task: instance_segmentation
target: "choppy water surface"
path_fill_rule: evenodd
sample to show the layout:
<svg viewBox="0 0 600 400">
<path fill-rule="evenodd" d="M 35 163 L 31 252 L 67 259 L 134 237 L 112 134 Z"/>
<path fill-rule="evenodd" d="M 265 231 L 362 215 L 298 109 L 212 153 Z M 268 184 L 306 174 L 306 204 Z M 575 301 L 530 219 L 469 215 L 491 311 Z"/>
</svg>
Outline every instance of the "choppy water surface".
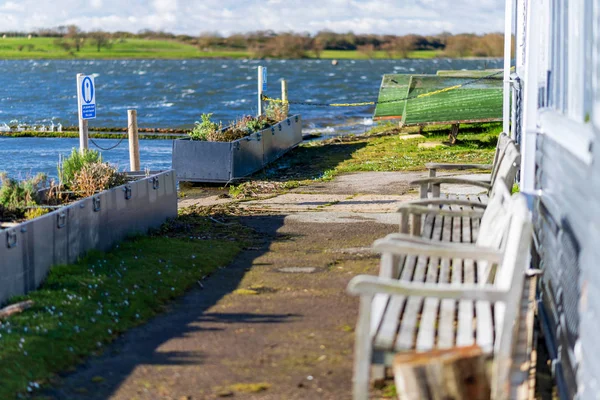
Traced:
<svg viewBox="0 0 600 400">
<path fill-rule="evenodd" d="M 213 118 L 226 123 L 242 115 L 256 113 L 256 70 L 258 65 L 268 66 L 268 82 L 267 95 L 280 98 L 280 79 L 288 80 L 289 100 L 308 102 L 362 102 L 376 99 L 382 75 L 386 73 L 434 73 L 440 69 L 470 69 L 501 68 L 501 60 L 391 60 L 359 61 L 341 60 L 336 67 L 327 60 L 107 60 L 82 61 L 60 60 L 0 61 L 0 126 L 12 122 L 40 125 L 77 125 L 77 106 L 75 77 L 77 73 L 94 74 L 96 83 L 97 119 L 90 122 L 90 126 L 117 127 L 126 126 L 127 118 L 126 109 L 137 108 L 139 127 L 174 128 L 190 128 L 202 113 L 214 113 Z M 45 172 L 55 176 L 59 154 L 68 154 L 71 148 L 79 145 L 77 139 L 0 138 L 0 170 L 8 171 L 12 176 L 25 176 L 32 173 Z M 304 132 L 321 132 L 331 135 L 364 132 L 372 122 L 373 107 L 349 108 L 335 108 L 292 105 L 291 112 L 303 114 Z M 171 141 L 143 141 L 140 146 L 142 165 L 154 170 L 168 168 L 171 163 Z M 128 167 L 126 141 L 117 148 L 103 153 L 104 159 Z M 105 148 L 117 143 L 113 140 L 97 140 Z"/>
</svg>

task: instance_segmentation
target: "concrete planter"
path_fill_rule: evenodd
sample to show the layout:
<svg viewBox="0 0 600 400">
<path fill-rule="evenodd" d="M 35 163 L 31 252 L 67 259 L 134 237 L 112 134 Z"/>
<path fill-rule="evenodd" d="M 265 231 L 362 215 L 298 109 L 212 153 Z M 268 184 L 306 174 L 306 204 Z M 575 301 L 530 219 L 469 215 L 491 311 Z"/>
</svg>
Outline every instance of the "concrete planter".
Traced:
<svg viewBox="0 0 600 400">
<path fill-rule="evenodd" d="M 45 215 L 4 230 L 0 230 L 0 305 L 14 295 L 21 295 L 37 288 L 42 283 L 52 265 L 72 263 L 91 249 L 106 251 L 128 236 L 139 233 L 145 233 L 152 228 L 157 228 L 169 218 L 177 217 L 177 197 L 175 173 L 171 170 L 135 181 L 80 200 Z"/>
<path fill-rule="evenodd" d="M 180 181 L 201 182 L 226 182 L 249 175 L 261 169 L 269 163 L 277 159 L 302 141 L 301 118 L 299 114 L 288 118 L 273 126 L 244 138 L 231 142 L 218 142 L 196 141 L 187 139 L 173 140 L 172 164 Z"/>
</svg>

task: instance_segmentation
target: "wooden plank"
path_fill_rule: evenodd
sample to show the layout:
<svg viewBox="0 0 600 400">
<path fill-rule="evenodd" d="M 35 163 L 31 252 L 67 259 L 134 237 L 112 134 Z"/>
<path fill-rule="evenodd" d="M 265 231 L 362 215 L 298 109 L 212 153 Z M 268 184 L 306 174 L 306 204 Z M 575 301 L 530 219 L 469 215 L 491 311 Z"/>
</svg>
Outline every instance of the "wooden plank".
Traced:
<svg viewBox="0 0 600 400">
<path fill-rule="evenodd" d="M 535 299 L 537 282 L 536 277 L 532 277 L 525 282 L 521 302 L 514 348 L 513 361 L 511 367 L 511 386 L 510 399 L 527 400 L 534 398 L 535 386 L 536 355 L 534 337 L 536 305 Z"/>
<path fill-rule="evenodd" d="M 425 351 L 433 349 L 436 335 L 436 325 L 440 300 L 436 298 L 425 298 L 421 319 L 417 336 L 417 340 L 416 347 L 417 351 Z M 437 283 L 438 277 L 440 270 L 440 258 L 431 257 L 429 261 L 426 277 L 426 283 Z M 435 219 L 431 240 L 441 240 L 442 236 L 443 218 L 439 217 Z"/>
<path fill-rule="evenodd" d="M 396 350 L 402 350 L 413 349 L 415 345 L 415 341 L 416 331 L 423 302 L 423 297 L 409 297 L 406 302 L 405 310 L 403 312 L 398 335 L 396 342 L 394 346 Z M 428 257 L 424 256 L 419 256 L 416 265 L 412 281 L 415 282 L 424 282 L 426 270 L 428 263 Z M 428 225 L 424 227 L 423 236 L 431 238 L 434 226 Z"/>
<path fill-rule="evenodd" d="M 475 346 L 438 350 L 422 353 L 409 352 L 397 354 L 394 358 L 393 364 L 396 389 L 399 398 L 403 400 L 437 399 L 456 399 L 489 400 L 491 394 L 489 377 L 487 373 L 487 355 Z"/>
<path fill-rule="evenodd" d="M 438 340 L 437 347 L 441 349 L 446 349 L 454 346 L 454 326 L 456 301 L 448 299 L 443 299 L 440 305 L 438 331 Z M 441 260 L 440 265 L 440 272 L 439 283 L 450 283 L 451 279 L 450 260 L 446 258 Z M 451 241 L 452 218 L 443 218 L 442 241 Z"/>
<path fill-rule="evenodd" d="M 405 296 L 391 296 L 388 304 L 374 339 L 374 347 L 380 349 L 392 350 L 400 321 L 400 317 L 405 304 Z M 412 278 L 417 259 L 417 256 L 407 256 L 405 259 L 400 278 L 400 280 L 406 281 L 410 281 Z"/>
</svg>

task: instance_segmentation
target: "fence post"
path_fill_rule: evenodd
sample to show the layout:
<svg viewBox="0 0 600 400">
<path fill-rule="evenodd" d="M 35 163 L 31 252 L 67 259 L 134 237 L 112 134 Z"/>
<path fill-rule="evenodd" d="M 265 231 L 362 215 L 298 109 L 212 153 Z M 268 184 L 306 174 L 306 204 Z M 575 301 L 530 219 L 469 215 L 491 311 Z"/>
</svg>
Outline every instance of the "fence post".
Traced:
<svg viewBox="0 0 600 400">
<path fill-rule="evenodd" d="M 80 152 L 82 153 L 88 149 L 88 136 L 89 138 L 88 129 L 88 120 L 82 118 L 81 111 L 81 102 L 80 97 L 81 99 L 79 83 L 80 77 L 84 75 L 83 73 L 78 74 L 76 79 L 77 83 L 78 103 L 79 128 L 79 132 Z"/>
<path fill-rule="evenodd" d="M 287 81 L 283 79 L 282 81 L 281 79 L 281 98 L 285 112 L 286 115 L 290 114 L 289 113 L 288 95 L 287 86 Z"/>
<path fill-rule="evenodd" d="M 128 133 L 129 145 L 130 167 L 130 171 L 140 171 L 140 165 L 139 142 L 138 134 L 137 115 L 137 111 L 134 109 L 128 109 Z"/>
<path fill-rule="evenodd" d="M 263 68 L 262 66 L 258 66 L 258 116 L 261 116 L 263 113 L 263 104 L 262 100 L 263 88 Z"/>
</svg>

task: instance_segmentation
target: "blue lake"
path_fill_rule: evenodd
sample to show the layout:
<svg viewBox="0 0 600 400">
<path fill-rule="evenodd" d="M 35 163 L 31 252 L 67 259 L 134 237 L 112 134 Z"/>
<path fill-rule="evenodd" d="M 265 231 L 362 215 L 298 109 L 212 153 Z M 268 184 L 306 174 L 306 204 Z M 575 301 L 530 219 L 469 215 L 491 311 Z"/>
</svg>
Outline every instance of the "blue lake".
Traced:
<svg viewBox="0 0 600 400">
<path fill-rule="evenodd" d="M 245 114 L 255 114 L 257 109 L 256 78 L 258 64 L 268 67 L 267 95 L 280 98 L 280 79 L 288 80 L 289 100 L 307 102 L 360 102 L 376 100 L 382 75 L 388 73 L 434 73 L 440 69 L 469 69 L 502 68 L 502 60 L 462 60 L 436 59 L 432 60 L 385 60 L 361 61 L 341 60 L 336 67 L 328 60 L 98 60 L 48 60 L 0 61 L 0 124 L 19 123 L 38 125 L 77 125 L 76 73 L 95 75 L 97 110 L 97 119 L 90 121 L 90 127 L 125 127 L 127 123 L 127 108 L 137 108 L 139 127 L 158 128 L 190 128 L 202 113 L 213 113 L 213 118 L 225 124 Z M 78 139 L 0 138 L 0 171 L 6 171 L 12 176 L 22 177 L 40 172 L 56 176 L 56 164 L 60 154 L 65 155 L 78 145 Z M 321 132 L 331 135 L 365 132 L 372 123 L 373 107 L 337 108 L 291 105 L 291 112 L 303 114 L 304 132 Z M 155 170 L 168 168 L 171 164 L 171 141 L 143 140 L 140 145 L 142 166 Z M 118 147 L 102 153 L 105 160 L 116 163 L 124 170 L 128 165 L 127 140 Z M 96 140 L 103 147 L 111 147 L 117 140 Z"/>
</svg>

